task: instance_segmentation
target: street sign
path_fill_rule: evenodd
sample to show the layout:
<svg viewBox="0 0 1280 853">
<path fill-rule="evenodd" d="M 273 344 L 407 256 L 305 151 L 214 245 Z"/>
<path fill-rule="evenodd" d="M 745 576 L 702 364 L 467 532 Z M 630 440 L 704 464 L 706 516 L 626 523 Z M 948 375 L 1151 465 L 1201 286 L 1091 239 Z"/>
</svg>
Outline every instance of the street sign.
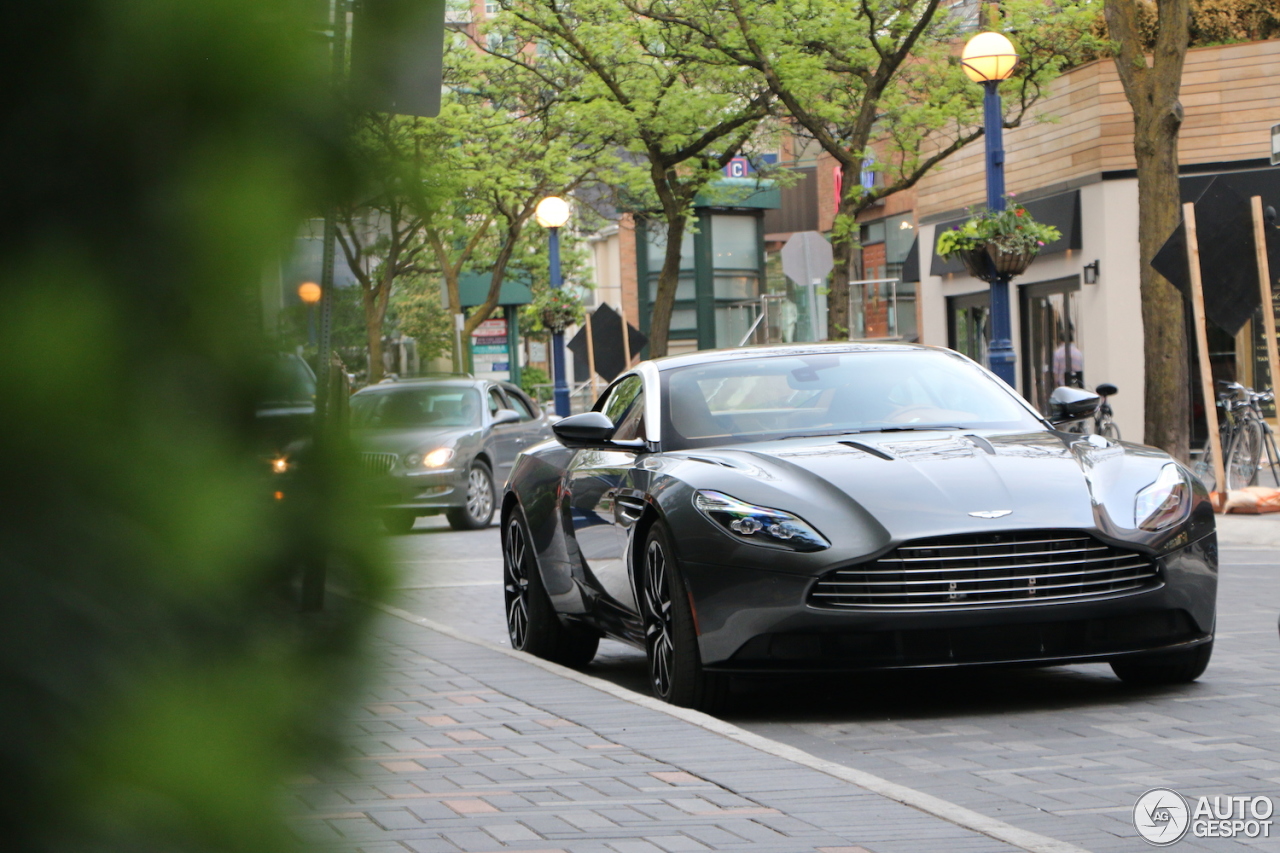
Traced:
<svg viewBox="0 0 1280 853">
<path fill-rule="evenodd" d="M 817 230 L 794 233 L 781 250 L 782 265 L 784 274 L 798 284 L 804 286 L 824 283 L 834 264 L 833 251 L 830 243 Z"/>
<path fill-rule="evenodd" d="M 508 327 L 507 320 L 502 318 L 491 318 L 480 323 L 472 333 L 471 346 L 473 368 L 477 374 L 486 373 L 509 374 L 510 358 L 507 335 Z M 509 375 L 501 375 L 493 378 L 507 379 Z"/>
<path fill-rule="evenodd" d="M 1271 132 L 1271 150 L 1270 165 L 1280 165 L 1280 124 L 1272 125 Z"/>
</svg>

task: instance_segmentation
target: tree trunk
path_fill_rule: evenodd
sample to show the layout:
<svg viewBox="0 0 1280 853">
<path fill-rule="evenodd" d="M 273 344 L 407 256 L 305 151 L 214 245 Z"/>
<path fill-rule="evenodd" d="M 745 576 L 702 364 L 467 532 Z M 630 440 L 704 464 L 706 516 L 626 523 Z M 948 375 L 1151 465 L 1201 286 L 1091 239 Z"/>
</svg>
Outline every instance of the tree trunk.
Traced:
<svg viewBox="0 0 1280 853">
<path fill-rule="evenodd" d="M 684 214 L 667 218 L 667 239 L 663 265 L 660 272 L 652 312 L 650 327 L 650 358 L 666 356 L 668 349 L 670 326 L 679 279 L 681 259 L 681 249 L 686 222 Z M 643 291 L 648 282 L 640 282 L 639 286 Z"/>
<path fill-rule="evenodd" d="M 377 315 L 376 308 L 369 304 L 372 297 L 366 293 L 365 306 L 367 348 L 368 346 L 368 384 L 378 383 L 384 376 L 382 334 L 382 318 Z"/>
<path fill-rule="evenodd" d="M 1140 288 L 1144 337 L 1145 380 L 1144 395 L 1145 419 L 1144 441 L 1186 461 L 1189 457 L 1190 410 L 1186 328 L 1182 295 L 1152 269 L 1149 263 L 1180 220 L 1177 139 L 1184 115 L 1179 96 L 1183 64 L 1188 44 L 1190 0 L 1162 0 L 1157 7 L 1158 27 L 1150 63 L 1145 53 L 1137 0 L 1106 0 L 1104 10 L 1109 35 L 1117 47 L 1114 62 L 1134 115 L 1134 146 L 1139 192 Z"/>
<path fill-rule="evenodd" d="M 1144 337 L 1145 383 L 1144 395 L 1145 413 L 1144 443 L 1158 447 L 1184 461 L 1189 458 L 1190 408 L 1190 385 L 1187 352 L 1187 335 L 1182 294 L 1150 266 L 1151 260 L 1180 221 L 1177 137 L 1180 114 L 1167 113 L 1163 116 L 1135 118 L 1135 143 L 1139 196 L 1140 283 Z"/>
</svg>

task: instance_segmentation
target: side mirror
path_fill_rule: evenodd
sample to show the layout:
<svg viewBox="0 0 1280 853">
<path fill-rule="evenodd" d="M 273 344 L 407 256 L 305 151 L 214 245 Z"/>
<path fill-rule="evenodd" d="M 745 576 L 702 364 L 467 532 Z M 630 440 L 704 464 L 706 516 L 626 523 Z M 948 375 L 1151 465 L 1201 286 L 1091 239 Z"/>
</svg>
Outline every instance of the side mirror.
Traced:
<svg viewBox="0 0 1280 853">
<path fill-rule="evenodd" d="M 1096 394 L 1082 389 L 1065 386 L 1060 386 L 1053 391 L 1049 398 L 1049 411 L 1048 420 L 1055 425 L 1065 424 L 1095 416 L 1102 399 Z"/>
<path fill-rule="evenodd" d="M 521 416 L 517 411 L 510 409 L 498 409 L 493 416 L 493 426 L 511 423 L 515 423 L 521 421 Z"/>
<path fill-rule="evenodd" d="M 612 421 L 601 412 L 591 411 L 563 418 L 552 424 L 552 430 L 559 442 L 566 447 L 573 449 L 600 447 L 608 443 L 616 428 Z"/>
</svg>

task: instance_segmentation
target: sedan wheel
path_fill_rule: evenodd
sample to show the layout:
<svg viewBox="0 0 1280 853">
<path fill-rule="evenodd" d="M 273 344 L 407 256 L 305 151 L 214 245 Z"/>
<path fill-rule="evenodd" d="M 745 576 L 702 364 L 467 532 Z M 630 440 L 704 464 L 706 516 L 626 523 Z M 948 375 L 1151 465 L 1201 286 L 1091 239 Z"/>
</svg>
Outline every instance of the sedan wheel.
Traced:
<svg viewBox="0 0 1280 853">
<path fill-rule="evenodd" d="M 505 525 L 503 546 L 504 566 L 504 596 L 509 637 L 513 648 L 568 666 L 584 666 L 594 658 L 601 635 L 584 624 L 562 622 L 547 595 L 525 525 L 517 510 L 512 512 Z"/>
<path fill-rule="evenodd" d="M 657 697 L 673 704 L 713 712 L 722 709 L 727 702 L 729 687 L 728 675 L 706 672 L 701 665 L 692 611 L 686 588 L 665 527 L 658 521 L 650 530 L 644 549 L 643 602 L 646 653 L 648 657 L 651 689 Z"/>
<path fill-rule="evenodd" d="M 468 474 L 465 506 L 447 511 L 446 515 L 448 522 L 453 529 L 475 530 L 485 528 L 490 524 L 494 511 L 494 491 L 491 472 L 486 464 L 478 460 L 472 463 Z"/>
</svg>

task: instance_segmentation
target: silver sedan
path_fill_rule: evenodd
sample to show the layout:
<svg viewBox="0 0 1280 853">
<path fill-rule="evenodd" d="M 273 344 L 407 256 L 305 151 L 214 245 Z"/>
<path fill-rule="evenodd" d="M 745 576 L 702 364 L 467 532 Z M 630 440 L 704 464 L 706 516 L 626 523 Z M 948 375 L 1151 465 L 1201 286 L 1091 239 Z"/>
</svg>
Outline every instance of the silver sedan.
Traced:
<svg viewBox="0 0 1280 853">
<path fill-rule="evenodd" d="M 351 427 L 366 471 L 373 479 L 373 496 L 384 523 L 390 532 L 409 532 L 418 516 L 444 513 L 454 529 L 477 529 L 489 526 L 495 507 L 495 482 L 504 483 L 518 454 L 525 448 L 552 437 L 548 418 L 524 392 L 509 383 L 467 378 L 405 380 L 383 383 L 363 389 L 351 397 Z"/>
</svg>

